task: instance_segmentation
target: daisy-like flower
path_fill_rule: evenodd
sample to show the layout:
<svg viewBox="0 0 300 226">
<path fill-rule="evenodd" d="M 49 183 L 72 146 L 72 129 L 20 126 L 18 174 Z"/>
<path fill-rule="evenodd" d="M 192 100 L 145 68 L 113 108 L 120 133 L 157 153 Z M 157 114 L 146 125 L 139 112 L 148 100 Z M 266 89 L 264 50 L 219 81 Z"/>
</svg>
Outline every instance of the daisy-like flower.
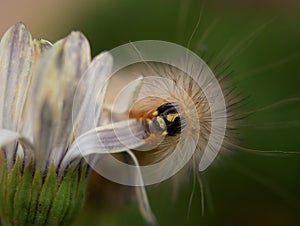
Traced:
<svg viewBox="0 0 300 226">
<path fill-rule="evenodd" d="M 107 154 L 107 150 L 114 153 L 127 151 L 134 165 L 138 164 L 134 156 L 128 149 L 143 145 L 144 139 L 134 142 L 130 138 L 132 132 L 136 138 L 145 136 L 141 123 L 134 119 L 124 122 L 116 123 L 114 127 L 110 126 L 97 127 L 101 117 L 107 81 L 112 69 L 113 59 L 109 53 L 100 54 L 91 62 L 89 43 L 81 32 L 73 32 L 65 38 L 52 45 L 49 41 L 33 39 L 23 24 L 19 23 L 9 29 L 2 38 L 0 44 L 0 212 L 1 220 L 4 225 L 69 225 L 80 210 L 84 197 L 87 165 L 83 158 L 92 154 Z M 155 219 L 151 211 L 143 185 L 136 187 L 140 208 L 147 221 L 155 225 Z M 73 108 L 74 95 L 80 102 L 79 107 Z M 133 175 L 138 180 L 142 181 L 141 175 Z M 132 143 L 123 143 L 118 140 L 127 140 Z M 121 139 L 114 134 L 116 129 Z M 131 133 L 128 132 L 129 124 Z"/>
</svg>

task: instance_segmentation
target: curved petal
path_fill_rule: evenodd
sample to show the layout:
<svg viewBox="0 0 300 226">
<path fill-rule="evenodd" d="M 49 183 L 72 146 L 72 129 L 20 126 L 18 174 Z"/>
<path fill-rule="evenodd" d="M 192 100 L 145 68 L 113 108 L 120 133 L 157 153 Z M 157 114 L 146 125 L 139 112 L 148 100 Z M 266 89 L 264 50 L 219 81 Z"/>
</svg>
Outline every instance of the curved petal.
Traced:
<svg viewBox="0 0 300 226">
<path fill-rule="evenodd" d="M 124 152 L 124 150 L 130 149 L 134 149 L 141 146 L 146 144 L 144 138 L 146 135 L 145 131 L 141 122 L 136 121 L 134 118 L 130 120 L 122 121 L 117 123 L 108 125 L 106 126 L 98 127 L 83 134 L 76 139 L 64 157 L 61 167 L 64 168 L 75 159 L 78 158 L 86 157 L 93 154 L 108 154 Z"/>
<path fill-rule="evenodd" d="M 46 40 L 42 39 L 33 39 L 34 50 L 35 58 L 35 62 L 37 62 L 37 61 L 42 55 L 46 50 L 50 49 L 53 45 L 52 43 Z"/>
<path fill-rule="evenodd" d="M 31 157 L 34 156 L 34 149 L 32 144 L 26 138 L 22 136 L 18 133 L 13 131 L 4 129 L 0 129 L 0 147 L 2 147 L 8 145 L 17 141 L 21 144 L 22 147 L 19 147 L 17 153 L 19 156 L 23 157 L 25 156 L 23 160 L 25 164 L 28 163 Z M 10 161 L 8 158 L 7 161 Z M 26 157 L 25 154 L 25 153 L 26 151 Z M 12 163 L 8 165 L 10 165 L 13 163 L 11 162 Z"/>
<path fill-rule="evenodd" d="M 21 126 L 21 118 L 31 79 L 31 71 L 34 58 L 33 55 L 33 45 L 30 33 L 23 24 L 19 23 L 10 28 L 4 35 L 1 40 L 0 47 L 0 127 L 15 131 L 19 131 Z M 8 163 L 12 162 L 14 156 L 16 151 L 16 145 L 11 144 L 5 148 L 8 161 Z"/>
<path fill-rule="evenodd" d="M 28 90 L 33 60 L 33 45 L 30 33 L 23 24 L 19 23 L 9 29 L 4 35 L 0 44 L 0 84 L 0 110 L 1 108 L 0 121 L 1 127 L 17 131 L 18 127 Z"/>
<path fill-rule="evenodd" d="M 122 90 L 121 95 L 119 95 L 115 102 L 110 107 L 108 104 L 107 108 L 114 114 L 123 114 L 129 111 L 129 110 L 133 105 L 141 89 L 143 81 L 143 77 L 141 76 L 136 79 L 132 81 L 127 85 L 125 89 Z"/>
<path fill-rule="evenodd" d="M 4 146 L 17 140 L 22 136 L 18 133 L 10 130 L 3 129 L 0 129 L 0 146 Z"/>
<path fill-rule="evenodd" d="M 146 186 L 135 186 L 135 189 L 139 208 L 142 215 L 149 224 L 153 226 L 157 225 L 157 223 L 156 218 L 151 209 L 147 194 L 145 187 Z M 125 151 L 130 157 L 131 158 L 134 165 L 135 166 L 136 166 L 138 170 L 136 171 L 129 171 L 134 174 L 129 176 L 132 176 L 132 179 L 136 181 L 134 184 L 144 184 L 142 174 L 140 169 L 139 171 L 139 164 L 137 159 L 133 153 L 129 150 Z"/>
<path fill-rule="evenodd" d="M 28 102 L 29 107 L 32 115 L 31 122 L 33 126 L 33 133 L 34 143 L 38 153 L 38 160 L 37 164 L 42 168 L 46 167 L 47 163 L 53 161 L 56 165 L 72 139 L 72 103 L 77 84 L 87 67 L 90 61 L 90 48 L 87 39 L 79 32 L 72 32 L 69 36 L 58 42 L 48 51 L 44 54 L 38 64 L 36 72 Z"/>
<path fill-rule="evenodd" d="M 72 114 L 74 129 L 75 136 L 78 136 L 82 134 L 87 131 L 97 127 L 103 108 L 103 104 L 106 92 L 107 82 L 111 74 L 112 67 L 113 63 L 113 58 L 108 52 L 104 52 L 97 56 L 92 62 L 84 74 L 77 87 L 75 96 L 74 97 Z"/>
<path fill-rule="evenodd" d="M 33 80 L 35 80 L 35 77 L 36 73 L 33 73 L 36 71 L 37 65 L 43 54 L 53 46 L 49 41 L 41 39 L 33 39 L 34 60 L 32 66 L 31 81 L 31 85 Z M 25 102 L 25 109 L 23 110 L 22 119 L 22 123 L 20 131 L 23 134 L 31 141 L 33 141 L 33 135 L 31 119 L 30 117 L 32 113 L 32 106 Z M 28 95 L 25 100 L 28 101 Z"/>
</svg>

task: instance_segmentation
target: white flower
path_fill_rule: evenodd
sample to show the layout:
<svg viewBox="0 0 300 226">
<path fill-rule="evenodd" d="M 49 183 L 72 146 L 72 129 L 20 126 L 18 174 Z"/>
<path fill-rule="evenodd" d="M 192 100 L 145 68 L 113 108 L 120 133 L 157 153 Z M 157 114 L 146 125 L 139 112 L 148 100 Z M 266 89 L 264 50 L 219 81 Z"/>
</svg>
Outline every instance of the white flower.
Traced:
<svg viewBox="0 0 300 226">
<path fill-rule="evenodd" d="M 109 53 L 100 54 L 91 62 L 89 42 L 81 32 L 73 32 L 65 38 L 52 45 L 49 41 L 32 39 L 30 34 L 23 24 L 16 24 L 7 31 L 1 39 L 0 48 L 0 145 L 8 170 L 13 170 L 19 160 L 22 167 L 20 173 L 25 175 L 26 169 L 33 161 L 35 175 L 37 170 L 42 173 L 43 183 L 50 181 L 51 167 L 55 169 L 58 186 L 55 188 L 58 194 L 59 185 L 63 183 L 69 169 L 84 168 L 85 164 L 83 158 L 92 154 L 103 154 L 127 151 L 137 166 L 138 164 L 134 156 L 125 145 L 119 142 L 113 130 L 118 129 L 125 138 L 129 138 L 128 125 L 136 136 L 144 137 L 144 131 L 140 122 L 133 120 L 118 123 L 113 127 L 109 126 L 93 128 L 100 122 L 107 81 L 112 69 L 113 59 Z M 137 187 L 141 210 L 146 218 L 150 223 L 155 224 L 155 220 L 148 203 L 144 187 Z M 73 101 L 75 94 L 80 102 L 80 108 L 73 108 Z M 144 143 L 142 138 L 139 142 L 131 144 L 130 148 L 138 147 Z M 138 180 L 142 180 L 141 175 L 134 175 Z M 79 87 L 79 82 L 84 75 L 87 79 L 83 79 Z M 102 141 L 94 140 L 95 135 Z M 106 142 L 107 139 L 114 142 Z M 12 222 L 13 218 L 7 221 Z M 5 201 L 1 205 L 6 205 Z M 5 192 L 1 195 L 6 196 Z"/>
</svg>

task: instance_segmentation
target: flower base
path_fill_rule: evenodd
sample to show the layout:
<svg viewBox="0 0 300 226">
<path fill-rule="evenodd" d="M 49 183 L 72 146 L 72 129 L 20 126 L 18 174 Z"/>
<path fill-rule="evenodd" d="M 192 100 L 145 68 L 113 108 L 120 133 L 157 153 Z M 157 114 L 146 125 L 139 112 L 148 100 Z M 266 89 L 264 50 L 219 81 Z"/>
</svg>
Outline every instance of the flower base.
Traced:
<svg viewBox="0 0 300 226">
<path fill-rule="evenodd" d="M 73 222 L 81 209 L 84 200 L 85 184 L 85 171 L 78 168 L 74 170 L 69 169 L 63 177 L 57 176 L 56 171 L 53 164 L 45 175 L 42 175 L 40 170 L 35 168 L 32 162 L 24 168 L 19 157 L 12 168 L 7 168 L 6 160 L 1 150 L 0 152 L 0 215 L 2 224 L 6 226 L 12 225 L 16 226 L 21 225 L 69 225 Z"/>
</svg>

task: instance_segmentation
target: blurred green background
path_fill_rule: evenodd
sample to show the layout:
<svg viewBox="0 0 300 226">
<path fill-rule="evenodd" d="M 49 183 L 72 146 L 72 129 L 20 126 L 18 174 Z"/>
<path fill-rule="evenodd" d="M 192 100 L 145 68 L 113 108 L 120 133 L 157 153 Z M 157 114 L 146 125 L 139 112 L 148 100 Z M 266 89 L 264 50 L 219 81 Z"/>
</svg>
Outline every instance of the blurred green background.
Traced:
<svg viewBox="0 0 300 226">
<path fill-rule="evenodd" d="M 228 77 L 243 95 L 249 98 L 248 104 L 242 108 L 242 112 L 254 110 L 293 97 L 300 97 L 300 5 L 298 1 L 263 1 L 254 3 L 250 1 L 207 1 L 204 7 L 201 1 L 157 0 L 148 1 L 144 0 L 110 1 L 90 1 L 78 3 L 80 8 L 73 11 L 75 1 L 65 5 L 66 11 L 59 9 L 59 13 L 52 18 L 37 16 L 26 25 L 35 27 L 33 33 L 53 41 L 64 36 L 73 29 L 82 31 L 90 40 L 93 55 L 131 41 L 155 39 L 174 42 L 188 47 L 214 65 L 226 58 L 230 64 L 229 72 L 234 72 Z M 300 155 L 279 154 L 275 155 L 264 155 L 235 150 L 231 152 L 220 154 L 212 166 L 204 173 L 205 201 L 205 215 L 201 216 L 201 197 L 198 184 L 196 184 L 190 210 L 189 203 L 193 186 L 193 177 L 186 178 L 186 183 L 182 184 L 176 193 L 170 181 L 148 188 L 151 203 L 160 225 L 246 226 L 250 225 L 295 226 L 300 225 Z M 300 102 L 294 101 L 252 115 L 244 121 L 241 127 L 241 146 L 262 150 L 292 150 L 300 152 Z M 96 178 L 92 186 L 99 187 L 99 191 L 95 188 L 90 190 L 86 205 L 76 225 L 92 225 L 119 226 L 146 225 L 139 213 L 136 204 L 125 197 L 123 201 L 116 201 L 122 196 L 130 196 L 128 189 L 107 185 L 100 186 L 104 181 Z M 195 29 L 202 8 L 203 12 L 199 26 Z M 112 188 L 114 192 L 106 192 Z"/>
<path fill-rule="evenodd" d="M 209 191 L 205 193 L 205 216 L 201 217 L 201 202 L 200 191 L 197 185 L 189 214 L 188 208 L 193 184 L 192 176 L 180 188 L 176 197 L 172 193 L 172 183 L 165 183 L 148 188 L 151 203 L 161 225 L 270 225 L 287 226 L 300 225 L 300 181 L 300 155 L 279 155 L 271 156 L 251 154 L 240 151 L 232 150 L 234 154 L 222 154 L 217 160 L 205 173 L 206 180 L 204 185 Z M 229 71 L 233 71 L 231 78 L 242 94 L 249 97 L 249 103 L 243 110 L 257 109 L 290 97 L 300 97 L 300 12 L 297 8 L 281 10 L 286 5 L 251 5 L 223 5 L 217 4 L 205 4 L 201 20 L 190 43 L 190 48 L 204 58 L 212 56 L 214 65 L 226 57 L 232 63 Z M 93 54 L 106 50 L 131 41 L 150 39 L 164 40 L 178 43 L 187 46 L 197 22 L 203 5 L 198 1 L 131 1 L 113 2 L 101 7 L 94 7 L 78 20 L 78 29 L 84 32 L 91 41 Z M 244 124 L 255 125 L 241 128 L 242 140 L 241 145 L 261 150 L 293 150 L 300 151 L 299 128 L 300 102 L 292 102 L 269 110 L 258 113 L 245 120 Z M 129 208 L 124 208 L 121 212 L 99 211 L 96 203 L 86 210 L 85 216 L 94 213 L 94 217 L 100 214 L 99 221 L 104 225 L 135 225 L 146 225 L 134 204 Z"/>
</svg>

